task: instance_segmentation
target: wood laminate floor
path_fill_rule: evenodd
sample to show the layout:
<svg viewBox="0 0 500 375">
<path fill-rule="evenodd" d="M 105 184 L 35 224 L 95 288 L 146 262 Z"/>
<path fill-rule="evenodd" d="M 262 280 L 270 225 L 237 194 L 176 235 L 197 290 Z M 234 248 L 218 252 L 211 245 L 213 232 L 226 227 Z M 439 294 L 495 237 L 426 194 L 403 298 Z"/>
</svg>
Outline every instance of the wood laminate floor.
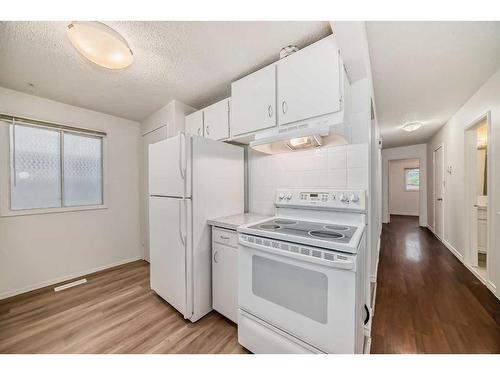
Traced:
<svg viewBox="0 0 500 375">
<path fill-rule="evenodd" d="M 419 228 L 417 217 L 391 216 L 391 224 L 384 224 L 382 236 L 375 311 L 372 329 L 372 353 L 500 353 L 500 303 L 486 287 L 427 229 Z"/>
<path fill-rule="evenodd" d="M 56 293 L 50 287 L 0 301 L 0 353 L 246 353 L 245 349 L 238 344 L 236 326 L 216 312 L 212 312 L 194 324 L 187 321 L 149 288 L 149 264 L 143 261 L 138 261 L 87 276 L 88 283 Z M 382 239 L 375 311 L 372 332 L 372 353 L 500 353 L 500 303 L 427 229 L 419 228 L 417 218 L 393 216 L 389 225 L 384 225 Z"/>
<path fill-rule="evenodd" d="M 142 261 L 138 261 L 87 276 L 88 283 L 56 293 L 49 287 L 0 301 L 0 353 L 246 353 L 245 349 L 237 343 L 237 326 L 214 311 L 194 324 L 187 321 L 174 309 L 149 289 L 149 263 Z"/>
</svg>

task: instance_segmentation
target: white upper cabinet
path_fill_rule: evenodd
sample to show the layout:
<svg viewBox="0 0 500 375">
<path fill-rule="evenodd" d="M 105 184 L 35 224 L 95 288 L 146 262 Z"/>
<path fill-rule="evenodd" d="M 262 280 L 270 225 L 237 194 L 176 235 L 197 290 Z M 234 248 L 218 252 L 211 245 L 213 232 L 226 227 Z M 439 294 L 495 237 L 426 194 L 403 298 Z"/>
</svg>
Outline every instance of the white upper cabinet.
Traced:
<svg viewBox="0 0 500 375">
<path fill-rule="evenodd" d="M 231 88 L 231 97 L 232 101 L 231 116 L 231 129 L 232 137 L 235 137 L 271 127 L 276 126 L 276 66 L 273 64 L 232 83 Z"/>
<path fill-rule="evenodd" d="M 193 135 L 195 135 L 204 136 L 203 119 L 203 111 L 199 110 L 185 117 L 185 129 L 186 133 Z"/>
<path fill-rule="evenodd" d="M 302 120 L 339 111 L 341 107 L 341 66 L 338 47 L 333 36 L 329 36 L 277 62 L 278 118 L 279 126 Z"/>
<path fill-rule="evenodd" d="M 229 138 L 229 119 L 230 99 L 228 98 L 211 105 L 203 109 L 204 117 L 204 136 L 211 139 L 218 140 L 225 140 Z"/>
</svg>

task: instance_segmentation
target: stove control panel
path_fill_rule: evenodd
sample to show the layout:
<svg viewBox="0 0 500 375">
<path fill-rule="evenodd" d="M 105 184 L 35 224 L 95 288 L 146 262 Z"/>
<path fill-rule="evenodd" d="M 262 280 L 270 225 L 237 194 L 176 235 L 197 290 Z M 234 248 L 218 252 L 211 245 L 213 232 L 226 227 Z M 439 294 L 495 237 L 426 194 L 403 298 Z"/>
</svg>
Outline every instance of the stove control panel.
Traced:
<svg viewBox="0 0 500 375">
<path fill-rule="evenodd" d="M 292 189 L 277 189 L 275 199 L 275 206 L 280 207 L 295 207 L 312 208 L 316 207 L 324 209 L 340 209 L 350 211 L 366 211 L 366 192 L 363 190 L 341 190 L 324 188 L 308 189 L 307 188 L 301 189 L 294 188 Z"/>
</svg>

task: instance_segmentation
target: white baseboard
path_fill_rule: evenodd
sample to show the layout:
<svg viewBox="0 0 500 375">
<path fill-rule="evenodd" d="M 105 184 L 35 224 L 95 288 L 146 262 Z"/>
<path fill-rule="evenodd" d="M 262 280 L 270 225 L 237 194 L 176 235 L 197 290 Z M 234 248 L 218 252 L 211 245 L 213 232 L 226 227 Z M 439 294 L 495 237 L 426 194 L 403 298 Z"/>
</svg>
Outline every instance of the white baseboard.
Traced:
<svg viewBox="0 0 500 375">
<path fill-rule="evenodd" d="M 418 217 L 419 215 L 419 213 L 411 212 L 390 212 L 390 215 L 394 215 L 409 216 L 413 216 Z"/>
<path fill-rule="evenodd" d="M 441 239 L 441 241 L 463 264 L 464 262 L 464 256 L 447 241 L 443 239 Z"/>
<path fill-rule="evenodd" d="M 30 285 L 16 290 L 4 292 L 0 294 L 0 300 L 4 299 L 24 293 L 49 286 L 55 284 L 63 282 L 71 279 L 83 276 L 117 266 L 142 259 L 139 255 L 138 257 L 130 258 L 111 263 L 106 265 L 97 267 L 83 271 L 49 280 L 44 282 Z"/>
<path fill-rule="evenodd" d="M 442 242 L 449 251 L 476 277 L 494 294 L 496 298 L 500 300 L 500 291 L 498 291 L 495 285 L 491 281 L 483 279 L 475 269 L 466 263 L 463 255 L 447 241 L 438 237 L 435 232 L 433 228 L 428 224 L 427 227 L 435 236 L 440 242 Z"/>
<path fill-rule="evenodd" d="M 371 274 L 370 277 L 370 281 L 374 283 L 376 283 L 377 282 L 378 268 L 380 256 L 381 237 L 378 238 L 377 247 L 377 255 L 375 263 L 375 267 L 374 274 Z"/>
</svg>

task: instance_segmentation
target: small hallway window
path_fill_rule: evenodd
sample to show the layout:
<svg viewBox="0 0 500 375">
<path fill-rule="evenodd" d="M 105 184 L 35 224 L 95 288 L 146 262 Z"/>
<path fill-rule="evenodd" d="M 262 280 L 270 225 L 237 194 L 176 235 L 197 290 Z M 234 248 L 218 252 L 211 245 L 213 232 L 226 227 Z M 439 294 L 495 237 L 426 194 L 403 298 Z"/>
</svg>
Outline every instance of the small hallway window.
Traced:
<svg viewBox="0 0 500 375">
<path fill-rule="evenodd" d="M 419 189 L 419 180 L 420 182 L 419 175 L 419 168 L 409 168 L 405 169 L 405 181 L 406 191 L 418 191 Z"/>
</svg>

